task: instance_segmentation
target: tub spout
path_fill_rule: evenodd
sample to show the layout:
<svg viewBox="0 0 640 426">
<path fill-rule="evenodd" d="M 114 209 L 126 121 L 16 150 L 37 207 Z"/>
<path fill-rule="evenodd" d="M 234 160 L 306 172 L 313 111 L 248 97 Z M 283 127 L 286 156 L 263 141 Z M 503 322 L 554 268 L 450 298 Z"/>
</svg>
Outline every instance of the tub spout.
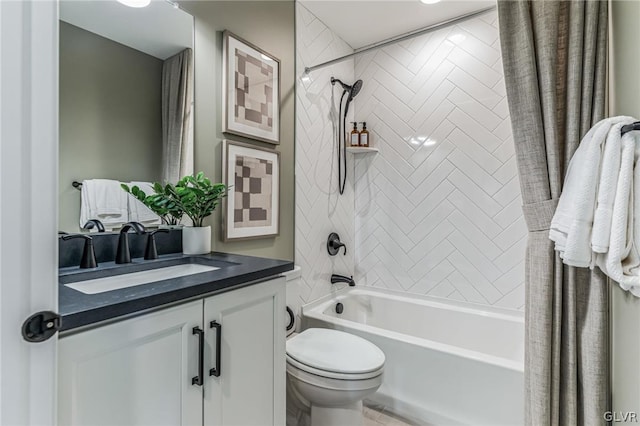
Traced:
<svg viewBox="0 0 640 426">
<path fill-rule="evenodd" d="M 331 282 L 332 284 L 339 283 L 341 282 L 346 283 L 350 286 L 355 286 L 355 281 L 353 280 L 353 276 L 349 277 L 341 275 L 336 274 L 332 274 L 331 277 Z"/>
</svg>

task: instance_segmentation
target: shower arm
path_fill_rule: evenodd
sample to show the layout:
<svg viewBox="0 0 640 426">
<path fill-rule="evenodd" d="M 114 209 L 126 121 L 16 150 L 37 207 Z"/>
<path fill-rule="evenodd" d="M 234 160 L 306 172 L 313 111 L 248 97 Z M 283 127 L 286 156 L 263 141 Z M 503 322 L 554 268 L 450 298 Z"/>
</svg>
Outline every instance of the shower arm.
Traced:
<svg viewBox="0 0 640 426">
<path fill-rule="evenodd" d="M 336 83 L 339 83 L 345 91 L 350 91 L 352 86 L 350 86 L 344 83 L 340 80 L 333 77 L 332 76 L 330 81 L 333 86 L 335 86 Z"/>
</svg>

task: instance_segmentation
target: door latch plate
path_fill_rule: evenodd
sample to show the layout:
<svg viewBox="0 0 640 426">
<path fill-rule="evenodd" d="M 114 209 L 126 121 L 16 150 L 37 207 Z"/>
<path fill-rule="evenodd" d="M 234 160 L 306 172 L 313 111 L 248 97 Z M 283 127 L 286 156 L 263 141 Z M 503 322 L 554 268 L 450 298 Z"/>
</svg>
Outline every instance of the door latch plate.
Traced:
<svg viewBox="0 0 640 426">
<path fill-rule="evenodd" d="M 30 316 L 22 325 L 22 337 L 28 342 L 41 342 L 46 340 L 53 336 L 61 327 L 61 319 L 60 315 L 50 311 L 40 311 Z"/>
</svg>

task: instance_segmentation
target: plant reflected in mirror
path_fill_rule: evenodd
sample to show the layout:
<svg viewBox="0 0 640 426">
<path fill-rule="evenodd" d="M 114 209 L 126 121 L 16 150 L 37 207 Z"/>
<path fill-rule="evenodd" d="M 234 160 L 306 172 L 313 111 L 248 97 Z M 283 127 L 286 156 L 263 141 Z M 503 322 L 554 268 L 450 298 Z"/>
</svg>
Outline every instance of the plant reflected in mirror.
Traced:
<svg viewBox="0 0 640 426">
<path fill-rule="evenodd" d="M 175 202 L 173 202 L 169 194 L 165 192 L 165 188 L 160 183 L 155 183 L 153 187 L 155 193 L 148 195 L 137 186 L 130 187 L 126 184 L 121 184 L 122 188 L 141 202 L 161 218 L 162 222 L 165 224 L 174 226 L 179 224 L 183 216 L 184 212 Z"/>
<path fill-rule="evenodd" d="M 194 176 L 188 175 L 179 180 L 175 185 L 170 183 L 163 185 L 157 182 L 153 184 L 154 194 L 148 195 L 137 186 L 130 187 L 125 184 L 121 184 L 121 188 L 144 204 L 155 213 L 161 217 L 163 222 L 169 225 L 178 225 L 185 214 L 192 220 L 194 227 L 202 227 L 204 219 L 211 215 L 222 199 L 227 196 L 228 190 L 227 186 L 221 183 L 212 183 L 210 179 L 205 176 L 202 171 Z"/>
</svg>

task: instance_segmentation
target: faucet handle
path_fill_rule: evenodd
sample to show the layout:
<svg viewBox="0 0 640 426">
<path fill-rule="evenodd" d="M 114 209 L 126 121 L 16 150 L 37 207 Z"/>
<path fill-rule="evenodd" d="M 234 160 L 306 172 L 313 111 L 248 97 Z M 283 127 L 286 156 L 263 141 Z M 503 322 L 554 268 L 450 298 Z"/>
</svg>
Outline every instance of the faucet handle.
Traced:
<svg viewBox="0 0 640 426">
<path fill-rule="evenodd" d="M 158 258 L 156 243 L 155 238 L 155 234 L 159 232 L 163 233 L 167 233 L 170 231 L 167 229 L 159 229 L 161 228 L 155 230 L 148 233 L 147 242 L 145 250 L 144 259 L 147 260 L 154 260 Z"/>
<path fill-rule="evenodd" d="M 344 248 L 344 255 L 348 254 L 347 253 L 346 245 L 340 241 L 340 236 L 336 233 L 332 233 L 328 235 L 327 244 L 327 250 L 330 255 L 334 256 L 338 254 L 340 248 Z"/>
<path fill-rule="evenodd" d="M 85 239 L 82 258 L 81 257 L 80 268 L 83 269 L 96 268 L 98 265 L 96 260 L 92 237 L 82 234 L 67 234 L 61 236 L 62 240 L 66 241 L 72 239 L 81 238 Z"/>
</svg>

